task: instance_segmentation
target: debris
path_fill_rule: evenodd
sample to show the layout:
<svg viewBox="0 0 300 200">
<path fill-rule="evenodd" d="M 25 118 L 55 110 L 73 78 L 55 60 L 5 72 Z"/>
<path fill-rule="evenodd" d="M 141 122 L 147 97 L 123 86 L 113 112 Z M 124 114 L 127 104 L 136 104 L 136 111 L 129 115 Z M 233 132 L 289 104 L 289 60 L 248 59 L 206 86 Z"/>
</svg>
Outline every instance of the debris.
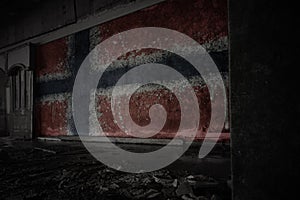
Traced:
<svg viewBox="0 0 300 200">
<path fill-rule="evenodd" d="M 186 178 L 189 179 L 193 179 L 196 178 L 192 175 L 190 175 Z"/>
<path fill-rule="evenodd" d="M 133 189 L 135 190 L 131 190 L 131 193 L 132 195 L 137 197 L 138 198 L 139 198 L 143 197 L 147 195 L 146 192 L 145 194 L 143 189 Z"/>
<path fill-rule="evenodd" d="M 135 198 L 140 199 L 144 199 L 145 197 L 149 198 L 153 198 L 159 195 L 160 194 L 157 190 L 153 189 L 150 189 L 147 191 L 145 193 L 143 189 L 141 189 L 136 192 L 136 193 L 140 195 L 135 195 L 134 194 Z"/>
<path fill-rule="evenodd" d="M 188 182 L 184 182 L 180 184 L 177 189 L 176 192 L 177 195 L 180 196 L 187 194 L 193 193 L 193 191 L 191 187 Z"/>
<path fill-rule="evenodd" d="M 175 196 L 177 196 L 174 188 L 173 187 L 169 188 L 171 187 L 165 187 L 161 189 L 161 192 L 165 198 L 171 198 Z"/>
<path fill-rule="evenodd" d="M 152 172 L 134 174 L 121 172 L 108 167 L 99 162 L 95 159 L 82 147 L 78 147 L 79 143 L 71 143 L 67 145 L 63 142 L 52 144 L 48 142 L 42 143 L 40 140 L 37 144 L 22 141 L 14 142 L 14 147 L 7 148 L 0 150 L 0 199 L 11 199 L 17 196 L 23 199 L 95 199 L 95 196 L 105 200 L 109 199 L 140 200 L 157 200 L 164 199 L 177 200 L 181 199 L 186 200 L 209 200 L 230 199 L 220 195 L 227 195 L 227 191 L 231 194 L 229 189 L 226 184 L 226 181 L 214 179 L 208 176 L 191 174 L 187 171 L 179 168 L 166 168 Z M 13 161 L 5 163 L 4 159 L 9 159 Z"/>
<path fill-rule="evenodd" d="M 186 176 L 186 181 L 192 186 L 197 189 L 202 188 L 210 188 L 218 186 L 219 183 L 217 182 L 213 179 L 212 178 L 201 175 L 191 175 L 187 177 Z"/>
<path fill-rule="evenodd" d="M 115 183 L 113 183 L 108 187 L 111 189 L 118 189 L 119 187 L 120 186 Z"/>
<path fill-rule="evenodd" d="M 217 196 L 218 195 L 213 194 L 215 195 L 212 195 L 211 200 L 220 200 L 222 199 Z"/>
<path fill-rule="evenodd" d="M 61 141 L 61 139 L 56 137 L 37 137 L 38 140 L 45 141 Z"/>
<path fill-rule="evenodd" d="M 37 147 L 36 147 L 33 149 L 43 151 L 49 153 L 56 154 L 56 152 L 51 150 L 41 148 Z"/>
<path fill-rule="evenodd" d="M 109 188 L 100 186 L 99 191 L 104 192 L 105 192 L 109 191 Z"/>
<path fill-rule="evenodd" d="M 149 199 L 157 197 L 157 196 L 161 194 L 159 193 L 155 193 L 153 194 L 148 196 L 147 198 Z"/>
<path fill-rule="evenodd" d="M 196 200 L 208 200 L 210 199 L 204 196 L 200 196 L 196 198 L 198 199 Z"/>
<path fill-rule="evenodd" d="M 192 198 L 187 195 L 183 195 L 181 198 L 184 200 L 195 200 L 195 198 Z"/>
<path fill-rule="evenodd" d="M 159 178 L 155 176 L 153 176 L 154 179 L 156 183 L 159 183 L 163 185 L 164 186 L 172 186 L 174 182 L 174 180 L 172 179 Z"/>
<path fill-rule="evenodd" d="M 178 180 L 177 179 L 173 179 L 175 180 L 173 181 L 172 186 L 176 188 L 178 185 Z"/>
</svg>

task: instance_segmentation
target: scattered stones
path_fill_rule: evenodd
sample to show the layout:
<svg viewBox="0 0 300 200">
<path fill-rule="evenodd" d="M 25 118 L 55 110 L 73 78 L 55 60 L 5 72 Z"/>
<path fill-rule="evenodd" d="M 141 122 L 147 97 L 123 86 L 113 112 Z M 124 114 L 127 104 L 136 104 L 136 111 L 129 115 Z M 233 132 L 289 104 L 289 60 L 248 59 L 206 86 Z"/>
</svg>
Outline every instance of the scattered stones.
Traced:
<svg viewBox="0 0 300 200">
<path fill-rule="evenodd" d="M 48 146 L 39 144 L 39 147 L 33 146 L 27 148 L 13 147 L 0 149 L 0 199 L 11 199 L 18 197 L 17 199 L 99 199 L 107 200 L 114 199 L 131 200 L 129 199 L 140 200 L 148 199 L 163 200 L 167 199 L 174 200 L 229 200 L 231 196 L 223 191 L 230 191 L 225 180 L 221 185 L 220 180 L 216 180 L 210 177 L 199 174 L 190 174 L 182 169 L 178 169 L 172 170 L 167 168 L 147 173 L 142 173 L 134 174 L 121 172 L 107 167 L 97 161 L 85 150 L 76 146 L 69 145 L 61 146 L 62 145 L 55 146 L 54 143 Z"/>
</svg>

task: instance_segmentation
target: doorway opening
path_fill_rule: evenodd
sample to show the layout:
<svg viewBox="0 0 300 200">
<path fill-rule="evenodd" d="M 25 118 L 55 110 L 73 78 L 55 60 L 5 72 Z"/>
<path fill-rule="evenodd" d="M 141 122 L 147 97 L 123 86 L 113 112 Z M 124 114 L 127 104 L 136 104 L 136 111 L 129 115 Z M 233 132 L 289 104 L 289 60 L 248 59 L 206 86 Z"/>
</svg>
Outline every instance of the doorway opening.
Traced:
<svg viewBox="0 0 300 200">
<path fill-rule="evenodd" d="M 8 136 L 7 126 L 6 109 L 6 90 L 7 80 L 7 76 L 4 70 L 0 69 L 0 137 L 7 136 Z"/>
<path fill-rule="evenodd" d="M 32 84 L 33 78 L 33 74 L 29 67 L 27 67 L 21 64 L 17 64 L 12 66 L 8 72 L 9 84 L 9 88 L 6 95 L 8 96 L 7 101 L 9 102 L 7 105 L 7 121 L 8 131 L 11 136 L 15 137 L 28 138 L 32 138 L 32 90 L 33 86 Z"/>
</svg>

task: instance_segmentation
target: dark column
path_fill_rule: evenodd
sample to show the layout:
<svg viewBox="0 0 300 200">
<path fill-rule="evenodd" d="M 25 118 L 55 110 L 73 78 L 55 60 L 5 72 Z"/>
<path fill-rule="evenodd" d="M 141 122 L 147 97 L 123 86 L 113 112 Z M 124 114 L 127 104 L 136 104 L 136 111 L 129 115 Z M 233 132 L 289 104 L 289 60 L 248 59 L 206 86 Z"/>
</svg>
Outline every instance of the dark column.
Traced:
<svg viewBox="0 0 300 200">
<path fill-rule="evenodd" d="M 300 64 L 296 62 L 300 59 L 299 51 L 299 35 L 297 31 L 299 25 L 296 21 L 296 6 L 290 2 L 259 0 L 236 1 L 229 0 L 230 38 L 230 66 L 231 86 L 232 152 L 233 186 L 233 196 L 235 200 L 246 200 L 287 199 L 298 192 L 299 179 L 299 162 L 300 144 L 299 140 L 300 130 L 299 121 L 300 107 L 299 82 L 299 72 Z M 295 198 L 299 198 L 299 193 Z"/>
</svg>

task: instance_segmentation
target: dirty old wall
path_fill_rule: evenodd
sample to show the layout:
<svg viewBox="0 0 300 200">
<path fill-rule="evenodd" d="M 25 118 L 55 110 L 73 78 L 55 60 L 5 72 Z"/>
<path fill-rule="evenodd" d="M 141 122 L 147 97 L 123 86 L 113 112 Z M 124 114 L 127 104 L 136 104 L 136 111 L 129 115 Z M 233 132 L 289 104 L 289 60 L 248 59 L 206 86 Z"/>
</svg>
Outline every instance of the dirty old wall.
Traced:
<svg viewBox="0 0 300 200">
<path fill-rule="evenodd" d="M 141 27 L 162 27 L 172 29 L 184 33 L 200 43 L 209 53 L 217 65 L 221 73 L 228 93 L 228 51 L 227 6 L 227 0 L 189 0 L 185 1 L 177 0 L 169 0 L 167 1 L 91 28 L 46 44 L 40 45 L 37 49 L 37 66 L 36 70 L 37 80 L 36 129 L 38 135 L 46 136 L 67 135 L 76 135 L 71 110 L 71 92 L 78 68 L 86 56 L 97 44 L 115 34 L 129 29 Z M 98 120 L 106 134 L 113 136 L 126 137 L 127 135 L 121 131 L 114 121 L 110 107 L 111 92 L 118 79 L 129 69 L 144 63 L 161 63 L 173 67 L 186 77 L 193 87 L 199 102 L 199 106 L 201 114 L 199 132 L 196 137 L 200 139 L 204 137 L 210 122 L 210 104 L 218 98 L 218 86 L 209 94 L 208 90 L 200 76 L 187 61 L 169 52 L 152 49 L 147 49 L 135 52 L 131 52 L 119 58 L 116 62 L 112 63 L 99 82 L 96 101 L 96 107 Z M 168 89 L 154 84 L 141 87 L 130 99 L 130 113 L 134 121 L 140 125 L 147 125 L 150 121 L 148 112 L 151 105 L 158 103 L 164 106 L 168 114 L 166 124 L 160 133 L 154 137 L 161 138 L 172 138 L 176 133 L 180 120 L 180 107 L 177 99 Z M 182 80 L 175 80 L 169 83 L 170 87 L 180 90 L 180 95 L 185 95 L 184 87 L 182 87 Z M 229 127 L 228 116 L 221 136 L 228 139 Z M 93 130 L 93 125 L 98 122 L 88 121 L 91 125 L 90 135 L 96 135 L 100 134 Z M 126 90 L 120 96 L 126 98 Z"/>
</svg>

